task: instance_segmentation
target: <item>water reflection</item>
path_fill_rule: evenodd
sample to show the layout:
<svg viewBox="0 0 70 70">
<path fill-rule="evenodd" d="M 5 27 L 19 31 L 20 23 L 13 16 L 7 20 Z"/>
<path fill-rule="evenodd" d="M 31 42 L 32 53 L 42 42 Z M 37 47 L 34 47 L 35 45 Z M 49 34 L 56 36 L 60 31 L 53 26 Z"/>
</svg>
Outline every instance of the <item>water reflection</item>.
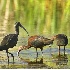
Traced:
<svg viewBox="0 0 70 70">
<path fill-rule="evenodd" d="M 38 69 L 46 68 L 44 69 L 48 68 L 46 69 L 51 69 L 51 66 L 46 65 L 48 64 L 43 63 L 43 58 L 35 58 L 35 60 L 31 61 L 33 60 L 29 60 L 21 58 L 19 59 L 23 62 L 27 62 L 27 68 L 30 69 L 36 69 L 40 68 Z"/>
<path fill-rule="evenodd" d="M 36 61 L 31 61 L 27 63 L 30 64 L 43 64 L 43 58 L 41 58 L 38 62 L 36 57 Z"/>
<path fill-rule="evenodd" d="M 47 69 L 45 68 L 50 69 L 52 68 L 44 63 L 43 62 L 43 58 L 39 59 L 41 60 L 36 61 L 32 61 L 28 62 L 28 68 L 34 68 L 32 69 L 37 68 L 35 69 L 39 68 L 39 69 L 43 68 Z M 37 59 L 37 58 L 36 57 L 36 59 Z"/>
<path fill-rule="evenodd" d="M 67 65 L 68 61 L 68 58 L 66 54 L 64 55 L 60 54 L 62 55 L 59 55 L 53 56 L 53 59 L 57 66 L 58 65 Z"/>
<path fill-rule="evenodd" d="M 43 58 L 40 59 L 36 58 L 36 59 L 32 61 L 29 59 L 25 59 L 21 57 L 18 58 L 23 62 L 27 62 L 29 64 L 43 64 Z"/>
</svg>

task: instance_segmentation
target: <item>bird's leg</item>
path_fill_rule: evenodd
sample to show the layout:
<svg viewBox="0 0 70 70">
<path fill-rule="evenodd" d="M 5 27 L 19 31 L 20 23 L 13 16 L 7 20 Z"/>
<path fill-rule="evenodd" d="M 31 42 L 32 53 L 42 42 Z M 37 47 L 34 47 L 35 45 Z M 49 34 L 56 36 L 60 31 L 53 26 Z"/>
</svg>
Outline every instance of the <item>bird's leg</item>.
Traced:
<svg viewBox="0 0 70 70">
<path fill-rule="evenodd" d="M 8 64 L 9 66 L 9 61 L 8 50 L 6 50 L 8 60 Z"/>
<path fill-rule="evenodd" d="M 37 63 L 38 52 L 37 51 L 37 47 L 36 49 L 37 57 L 36 56 L 36 61 Z"/>
<path fill-rule="evenodd" d="M 65 55 L 65 45 L 64 47 L 64 57 Z"/>
<path fill-rule="evenodd" d="M 37 57 L 38 57 L 37 47 L 36 49 Z"/>
<path fill-rule="evenodd" d="M 42 54 L 41 63 L 43 63 L 43 50 L 42 52 L 43 48 L 44 47 L 41 48 Z"/>
<path fill-rule="evenodd" d="M 14 57 L 12 53 L 8 52 L 9 53 L 9 55 L 10 53 L 13 58 L 13 65 L 14 63 Z"/>
<path fill-rule="evenodd" d="M 43 48 L 44 47 L 40 48 L 42 53 L 42 59 L 43 57 L 43 50 L 42 52 Z"/>
<path fill-rule="evenodd" d="M 59 57 L 60 55 L 60 45 L 59 47 Z"/>
</svg>

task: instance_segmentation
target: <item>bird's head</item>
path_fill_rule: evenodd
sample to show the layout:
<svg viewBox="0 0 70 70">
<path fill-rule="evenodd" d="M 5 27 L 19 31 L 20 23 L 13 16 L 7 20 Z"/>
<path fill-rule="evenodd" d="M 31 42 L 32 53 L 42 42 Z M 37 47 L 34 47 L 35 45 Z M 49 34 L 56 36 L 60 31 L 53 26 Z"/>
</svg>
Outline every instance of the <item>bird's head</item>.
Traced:
<svg viewBox="0 0 70 70">
<path fill-rule="evenodd" d="M 27 46 L 23 45 L 24 46 L 19 46 L 17 54 L 19 57 L 19 52 L 22 50 L 26 50 L 27 48 Z"/>
<path fill-rule="evenodd" d="M 22 26 L 20 22 L 16 22 L 15 25 L 16 30 L 19 30 L 19 26 L 25 30 L 27 33 L 29 37 L 29 34 L 27 30 Z"/>
<path fill-rule="evenodd" d="M 56 35 L 52 37 L 52 38 L 50 39 L 54 41 L 56 39 Z"/>
</svg>

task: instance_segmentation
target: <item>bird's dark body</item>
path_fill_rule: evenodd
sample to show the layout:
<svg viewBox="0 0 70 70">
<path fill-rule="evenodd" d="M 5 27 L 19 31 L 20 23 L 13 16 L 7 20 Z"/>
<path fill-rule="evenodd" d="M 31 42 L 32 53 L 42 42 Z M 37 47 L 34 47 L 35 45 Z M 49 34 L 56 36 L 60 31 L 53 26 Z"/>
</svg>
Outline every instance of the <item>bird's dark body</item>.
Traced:
<svg viewBox="0 0 70 70">
<path fill-rule="evenodd" d="M 31 42 L 30 40 L 28 41 L 29 43 L 31 43 L 31 46 L 36 48 L 40 48 L 41 46 L 44 46 L 44 43 L 40 40 L 43 39 L 41 36 L 32 36 L 28 39 L 33 38 Z M 29 41 L 30 41 L 30 42 Z"/>
<path fill-rule="evenodd" d="M 40 49 L 47 45 L 53 44 L 53 41 L 49 39 L 42 36 L 35 35 L 30 37 L 29 37 L 28 41 L 28 45 L 31 47 L 40 48 Z"/>
<path fill-rule="evenodd" d="M 14 34 L 10 34 L 6 36 L 5 36 L 2 41 L 0 46 L 0 50 L 6 50 L 10 48 L 14 48 L 12 47 L 16 46 L 18 39 L 18 35 Z"/>
<path fill-rule="evenodd" d="M 39 47 L 44 46 L 44 43 L 38 40 L 33 41 L 31 42 L 32 46 L 36 48 L 41 48 Z"/>
<path fill-rule="evenodd" d="M 57 36 L 56 34 L 57 45 L 60 46 L 66 46 L 68 43 L 68 39 L 66 35 L 62 34 L 58 34 Z"/>
</svg>

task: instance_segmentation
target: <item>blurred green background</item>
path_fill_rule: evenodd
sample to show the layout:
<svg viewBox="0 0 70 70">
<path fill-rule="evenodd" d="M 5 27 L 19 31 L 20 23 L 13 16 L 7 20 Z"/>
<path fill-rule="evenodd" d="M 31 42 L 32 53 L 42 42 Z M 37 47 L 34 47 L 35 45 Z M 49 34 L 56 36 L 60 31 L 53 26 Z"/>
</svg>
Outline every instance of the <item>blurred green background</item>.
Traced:
<svg viewBox="0 0 70 70">
<path fill-rule="evenodd" d="M 69 40 L 70 36 L 70 0 L 0 0 L 0 37 L 9 33 L 14 33 L 14 24 L 15 22 L 20 21 L 23 26 L 24 24 L 25 29 L 26 28 L 30 35 L 35 35 L 35 34 L 39 35 L 43 35 L 45 36 L 50 35 L 54 35 L 60 33 L 66 34 L 68 37 Z M 22 29 L 20 29 L 20 35 L 27 36 L 25 31 L 22 31 Z"/>
</svg>

